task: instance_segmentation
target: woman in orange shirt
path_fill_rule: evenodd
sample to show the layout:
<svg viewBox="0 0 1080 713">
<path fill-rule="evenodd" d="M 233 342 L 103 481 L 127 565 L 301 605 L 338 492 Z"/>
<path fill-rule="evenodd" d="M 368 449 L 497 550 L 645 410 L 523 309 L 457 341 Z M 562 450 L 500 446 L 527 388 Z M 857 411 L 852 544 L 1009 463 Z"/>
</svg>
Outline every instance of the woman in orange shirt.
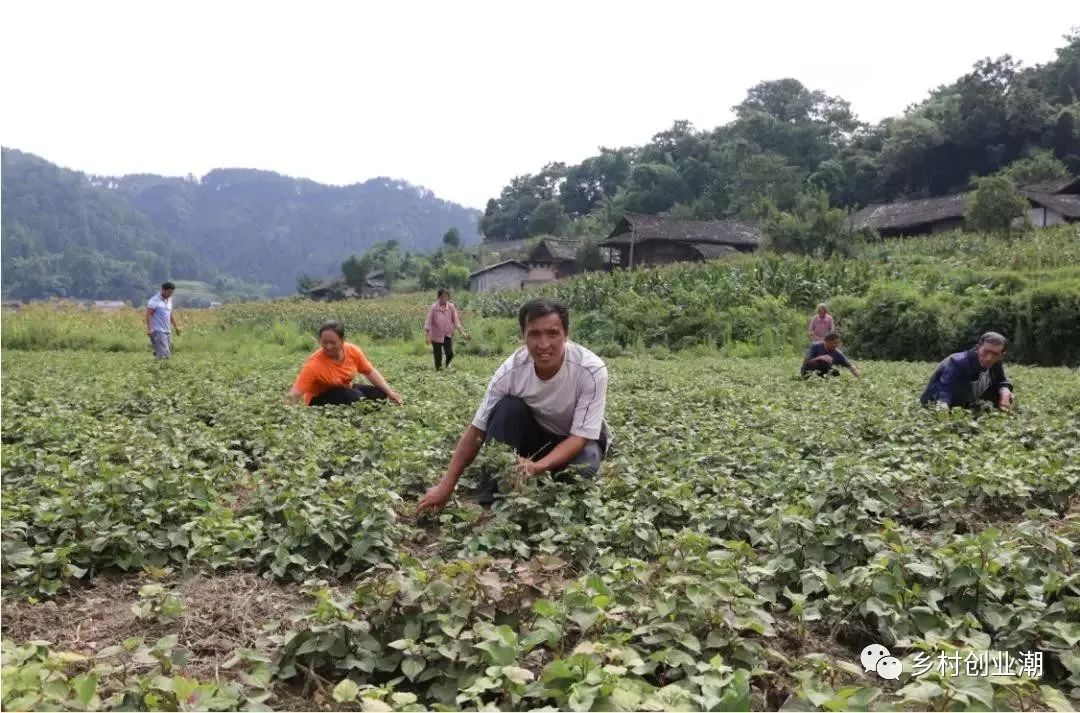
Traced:
<svg viewBox="0 0 1080 713">
<path fill-rule="evenodd" d="M 345 329 L 339 322 L 328 322 L 319 329 L 318 336 L 321 347 L 307 359 L 289 393 L 288 400 L 294 404 L 302 398 L 310 406 L 350 404 L 362 399 L 380 399 L 387 398 L 400 405 L 404 402 L 401 396 L 390 387 L 384 378 L 367 359 L 359 347 L 344 340 Z M 373 385 L 352 384 L 353 378 L 358 374 L 364 375 Z"/>
</svg>

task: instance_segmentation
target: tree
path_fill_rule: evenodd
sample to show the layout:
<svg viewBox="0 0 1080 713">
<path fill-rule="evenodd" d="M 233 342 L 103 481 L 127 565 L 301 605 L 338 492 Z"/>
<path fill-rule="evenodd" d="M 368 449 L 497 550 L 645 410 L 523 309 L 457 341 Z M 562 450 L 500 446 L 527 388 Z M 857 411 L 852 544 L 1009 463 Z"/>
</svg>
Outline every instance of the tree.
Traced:
<svg viewBox="0 0 1080 713">
<path fill-rule="evenodd" d="M 583 271 L 597 271 L 603 269 L 604 262 L 600 247 L 596 240 L 585 240 L 579 247 L 576 254 L 575 263 L 578 268 Z"/>
<path fill-rule="evenodd" d="M 1075 29 L 1052 62 L 1028 68 L 1007 55 L 980 61 L 956 81 L 933 90 L 925 100 L 873 126 L 860 122 L 845 99 L 810 89 L 791 77 L 751 86 L 730 123 L 710 130 L 697 130 L 687 121 L 677 121 L 639 147 L 603 148 L 577 165 L 548 164 L 538 173 L 517 177 L 490 203 L 481 224 L 487 240 L 514 240 L 547 231 L 555 212 L 543 203 L 557 199 L 570 223 L 561 234 L 582 235 L 609 231 L 615 214 L 626 210 L 658 215 L 666 211 L 694 218 L 755 216 L 766 199 L 782 212 L 795 212 L 802 193 L 809 188 L 826 190 L 831 205 L 859 206 L 905 198 L 931 197 L 967 190 L 971 176 L 989 175 L 1038 150 L 1052 148 L 1056 157 L 1074 173 L 1080 171 L 1080 33 Z"/>
<path fill-rule="evenodd" d="M 750 156 L 740 163 L 729 179 L 728 192 L 731 198 L 728 210 L 729 214 L 750 218 L 758 214 L 763 201 L 769 201 L 781 210 L 789 210 L 793 208 L 799 196 L 804 184 L 803 172 L 796 166 L 789 164 L 783 157 L 773 154 L 758 154 Z"/>
<path fill-rule="evenodd" d="M 305 293 L 314 287 L 320 281 L 316 278 L 307 274 L 303 274 L 297 278 L 296 284 L 297 292 L 302 294 Z"/>
<path fill-rule="evenodd" d="M 1008 177 L 999 174 L 973 179 L 974 190 L 970 197 L 965 216 L 965 223 L 974 230 L 1000 233 L 1008 237 L 1012 235 L 1014 219 L 1026 217 L 1028 206 L 1027 199 L 1018 192 Z"/>
<path fill-rule="evenodd" d="M 599 156 L 590 157 L 577 166 L 566 169 L 565 182 L 561 185 L 559 199 L 569 217 L 576 218 L 587 215 L 605 199 L 612 198 L 620 186 L 625 183 L 631 171 L 632 149 L 610 149 L 601 147 Z"/>
<path fill-rule="evenodd" d="M 832 157 L 847 143 L 862 124 L 856 120 L 848 102 L 838 97 L 830 96 L 819 90 L 810 90 L 797 80 L 787 78 L 778 80 L 761 82 L 748 90 L 746 99 L 734 108 L 737 118 L 732 127 L 734 132 L 762 150 L 776 154 L 807 171 L 813 171 L 819 163 Z"/>
<path fill-rule="evenodd" d="M 1014 185 L 1021 186 L 1056 180 L 1069 177 L 1069 171 L 1065 164 L 1055 158 L 1051 150 L 1042 150 L 1034 153 L 1029 157 L 1015 161 L 1000 172 L 1010 179 Z"/>
<path fill-rule="evenodd" d="M 565 229 L 567 220 L 561 204 L 554 200 L 545 200 L 536 207 L 529 218 L 528 233 L 529 237 L 540 235 L 558 235 Z"/>
<path fill-rule="evenodd" d="M 460 232 L 455 228 L 451 228 L 443 235 L 442 244 L 447 247 L 458 248 L 461 244 L 461 239 Z"/>
<path fill-rule="evenodd" d="M 341 266 L 341 271 L 346 284 L 359 292 L 365 288 L 367 277 L 372 270 L 372 259 L 370 253 L 366 253 L 363 257 L 358 257 L 353 255 L 343 262 Z"/>
<path fill-rule="evenodd" d="M 438 286 L 453 290 L 467 289 L 470 270 L 466 266 L 458 264 L 446 264 L 436 272 L 436 279 Z"/>
<path fill-rule="evenodd" d="M 771 249 L 780 252 L 789 252 L 826 257 L 838 254 L 849 255 L 857 240 L 865 236 L 851 234 L 845 227 L 845 211 L 830 206 L 827 193 L 822 190 L 813 190 L 800 195 L 793 209 L 789 211 L 779 210 L 770 199 L 765 202 L 762 228 Z"/>
<path fill-rule="evenodd" d="M 1077 117 L 1077 113 L 1070 109 L 1066 109 L 1061 111 L 1054 126 L 1052 140 L 1054 155 L 1063 162 L 1071 173 L 1080 173 L 1080 121 Z"/>
<path fill-rule="evenodd" d="M 537 175 L 528 174 L 516 177 L 503 189 L 499 198 L 489 200 L 484 215 L 480 221 L 480 229 L 488 241 L 518 240 L 529 236 L 530 222 L 533 213 L 543 202 L 556 200 L 560 190 L 565 181 L 566 165 L 561 163 L 550 163 Z"/>
<path fill-rule="evenodd" d="M 679 173 L 673 168 L 663 164 L 652 163 L 639 165 L 633 169 L 623 200 L 624 208 L 629 211 L 655 215 L 670 208 L 677 203 L 685 201 L 689 196 L 688 188 Z"/>
</svg>

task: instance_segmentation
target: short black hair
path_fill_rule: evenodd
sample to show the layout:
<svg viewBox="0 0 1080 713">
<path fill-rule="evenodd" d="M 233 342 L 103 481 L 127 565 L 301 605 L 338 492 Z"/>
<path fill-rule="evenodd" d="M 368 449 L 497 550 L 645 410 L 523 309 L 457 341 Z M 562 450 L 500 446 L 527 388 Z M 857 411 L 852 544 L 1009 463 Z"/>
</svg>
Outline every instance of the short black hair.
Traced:
<svg viewBox="0 0 1080 713">
<path fill-rule="evenodd" d="M 437 297 L 440 297 L 445 294 L 449 295 L 449 290 L 445 288 L 439 288 L 437 292 Z"/>
<path fill-rule="evenodd" d="M 166 281 L 161 285 L 161 289 L 164 290 L 171 289 L 175 289 L 175 287 L 174 283 L 170 281 Z"/>
<path fill-rule="evenodd" d="M 520 309 L 518 314 L 519 324 L 523 334 L 529 321 L 552 314 L 558 314 L 565 333 L 569 334 L 569 309 L 563 302 L 553 299 L 541 298 L 526 302 Z"/>
<path fill-rule="evenodd" d="M 834 331 L 829 331 L 824 337 L 823 341 L 829 341 L 840 340 L 840 336 L 838 332 Z"/>
<path fill-rule="evenodd" d="M 332 320 L 324 323 L 318 330 L 317 335 L 320 338 L 325 331 L 330 330 L 337 334 L 342 340 L 345 336 L 345 330 L 343 325 L 338 321 Z"/>
</svg>

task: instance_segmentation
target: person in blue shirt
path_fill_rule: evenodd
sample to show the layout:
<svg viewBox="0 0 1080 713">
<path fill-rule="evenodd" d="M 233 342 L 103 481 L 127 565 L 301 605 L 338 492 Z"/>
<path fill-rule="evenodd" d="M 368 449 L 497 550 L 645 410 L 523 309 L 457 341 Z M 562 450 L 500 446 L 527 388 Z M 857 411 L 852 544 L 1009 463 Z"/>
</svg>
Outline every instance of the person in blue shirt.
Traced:
<svg viewBox="0 0 1080 713">
<path fill-rule="evenodd" d="M 923 406 L 927 406 L 934 402 L 941 408 L 960 406 L 970 406 L 981 400 L 993 403 L 1001 410 L 1008 411 L 1013 403 L 1012 385 L 1006 377 L 1002 363 L 1006 346 L 1006 338 L 997 332 L 987 332 L 981 336 L 975 348 L 967 351 L 954 353 L 939 363 L 920 399 Z"/>
<path fill-rule="evenodd" d="M 801 367 L 800 374 L 804 377 L 815 373 L 821 376 L 839 376 L 838 366 L 846 368 L 857 378 L 861 376 L 860 370 L 846 358 L 844 354 L 839 350 L 840 336 L 834 331 L 830 331 L 825 336 L 823 341 L 813 343 L 808 350 Z"/>
</svg>

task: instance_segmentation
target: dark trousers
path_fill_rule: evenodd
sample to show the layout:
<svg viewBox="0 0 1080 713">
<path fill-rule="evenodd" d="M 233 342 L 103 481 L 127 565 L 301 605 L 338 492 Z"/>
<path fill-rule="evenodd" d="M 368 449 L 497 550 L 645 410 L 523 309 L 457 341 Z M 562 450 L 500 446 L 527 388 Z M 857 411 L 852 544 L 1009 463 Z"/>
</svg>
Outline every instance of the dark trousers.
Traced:
<svg viewBox="0 0 1080 713">
<path fill-rule="evenodd" d="M 441 369 L 443 364 L 443 355 L 445 351 L 445 363 L 448 368 L 454 357 L 452 337 L 447 336 L 442 343 L 433 341 L 432 345 L 434 357 L 434 361 L 436 370 Z"/>
<path fill-rule="evenodd" d="M 567 437 L 549 433 L 538 424 L 532 411 L 520 397 L 506 396 L 501 399 L 490 415 L 485 440 L 492 440 L 509 445 L 518 455 L 535 461 L 545 456 Z M 602 433 L 600 439 L 588 441 L 582 451 L 572 461 L 555 472 L 556 476 L 566 476 L 565 469 L 573 465 L 584 478 L 593 479 L 598 472 L 606 451 L 606 435 Z M 476 494 L 476 502 L 486 508 L 490 506 L 497 490 L 497 484 L 491 474 L 483 473 L 480 477 Z"/>
<path fill-rule="evenodd" d="M 837 377 L 840 375 L 839 370 L 833 365 L 829 363 L 815 362 L 807 366 L 802 367 L 801 374 L 804 378 L 816 373 L 820 377 L 832 376 Z"/>
<path fill-rule="evenodd" d="M 340 387 L 329 390 L 312 399 L 309 405 L 314 406 L 339 405 L 349 405 L 364 399 L 376 400 L 387 398 L 387 394 L 381 389 L 373 385 L 355 384 L 350 388 Z"/>
<path fill-rule="evenodd" d="M 995 388 L 991 387 L 980 395 L 976 396 L 974 390 L 970 384 L 960 384 L 953 388 L 950 405 L 952 407 L 960 407 L 971 408 L 976 406 L 981 400 L 996 406 L 1000 398 Z M 935 400 L 924 394 L 920 399 L 921 405 L 925 407 L 935 404 Z"/>
</svg>

